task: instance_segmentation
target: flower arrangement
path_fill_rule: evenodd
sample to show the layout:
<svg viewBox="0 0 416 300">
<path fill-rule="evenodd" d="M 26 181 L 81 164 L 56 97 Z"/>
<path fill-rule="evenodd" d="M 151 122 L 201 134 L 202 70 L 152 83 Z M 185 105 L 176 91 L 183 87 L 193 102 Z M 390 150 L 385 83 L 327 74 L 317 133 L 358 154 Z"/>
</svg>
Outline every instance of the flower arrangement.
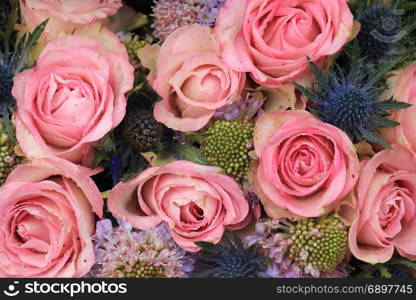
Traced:
<svg viewBox="0 0 416 300">
<path fill-rule="evenodd" d="M 184 278 L 195 277 L 234 278 L 277 278 L 416 277 L 416 22 L 413 16 L 416 7 L 411 1 L 391 0 L 155 0 L 150 1 L 94 0 L 55 1 L 37 0 L 7 0 L 0 3 L 0 210 L 0 277 Z"/>
</svg>

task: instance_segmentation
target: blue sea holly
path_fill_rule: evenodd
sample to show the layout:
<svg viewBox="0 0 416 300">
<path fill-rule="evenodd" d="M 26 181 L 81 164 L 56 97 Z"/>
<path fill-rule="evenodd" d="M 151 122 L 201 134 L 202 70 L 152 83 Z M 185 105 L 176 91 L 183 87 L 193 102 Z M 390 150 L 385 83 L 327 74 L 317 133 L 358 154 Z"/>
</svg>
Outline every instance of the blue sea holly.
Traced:
<svg viewBox="0 0 416 300">
<path fill-rule="evenodd" d="M 259 253 L 256 245 L 245 247 L 239 237 L 234 233 L 227 232 L 220 243 L 216 245 L 204 242 L 195 243 L 199 246 L 203 248 L 202 249 L 197 260 L 197 265 L 199 265 L 199 270 L 195 273 L 195 277 L 233 278 L 253 278 L 264 277 L 267 265 L 267 261 L 266 257 Z"/>
<path fill-rule="evenodd" d="M 359 7 L 356 13 L 356 20 L 362 25 L 357 37 L 360 47 L 361 56 L 365 57 L 367 62 L 376 63 L 382 60 L 395 58 L 394 57 L 399 55 L 401 60 L 406 56 L 406 52 L 411 54 L 415 49 L 410 49 L 405 44 L 410 34 L 416 27 L 416 18 L 406 16 L 405 3 L 407 1 L 399 0 L 384 1 L 380 0 L 365 0 L 360 2 Z"/>
<path fill-rule="evenodd" d="M 9 14 L 7 20 L 2 20 L 0 31 L 0 117 L 6 117 L 6 120 L 14 104 L 14 99 L 11 93 L 13 82 L 13 77 L 27 66 L 27 61 L 31 50 L 45 29 L 48 19 L 41 24 L 31 33 L 27 33 L 19 38 L 18 34 L 15 30 L 15 26 L 21 21 L 19 17 L 18 7 L 16 1 L 10 1 L 10 5 L 11 9 Z M 0 9 L 5 9 L 3 3 Z"/>
<path fill-rule="evenodd" d="M 353 58 L 350 70 L 347 73 L 336 66 L 329 73 L 327 78 L 321 72 L 313 62 L 309 62 L 316 79 L 317 90 L 310 90 L 300 85 L 295 83 L 296 87 L 310 99 L 317 107 L 310 109 L 318 118 L 341 129 L 356 143 L 363 141 L 372 142 L 387 148 L 391 147 L 378 135 L 378 129 L 384 127 L 393 127 L 400 124 L 387 118 L 390 114 L 388 111 L 407 108 L 411 105 L 393 100 L 393 98 L 382 101 L 378 101 L 386 88 L 385 84 L 380 84 L 384 75 L 393 68 L 394 63 L 390 63 L 383 66 L 373 74 L 366 74 L 362 68 L 360 62 Z M 358 57 L 358 48 L 355 47 L 353 57 Z"/>
</svg>

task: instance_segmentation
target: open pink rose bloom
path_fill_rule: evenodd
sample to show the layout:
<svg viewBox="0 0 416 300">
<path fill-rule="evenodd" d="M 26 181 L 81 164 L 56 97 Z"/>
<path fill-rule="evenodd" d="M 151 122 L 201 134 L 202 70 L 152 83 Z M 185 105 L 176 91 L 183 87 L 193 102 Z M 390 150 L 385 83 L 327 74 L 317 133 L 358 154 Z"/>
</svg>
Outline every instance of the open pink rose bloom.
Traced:
<svg viewBox="0 0 416 300">
<path fill-rule="evenodd" d="M 416 245 L 413 240 L 416 233 L 416 162 L 415 154 L 400 146 L 396 146 L 394 150 L 384 150 L 369 160 L 362 162 L 362 174 L 356 187 L 355 194 L 357 201 L 357 214 L 349 233 L 349 242 L 352 253 L 359 259 L 372 263 L 383 263 L 391 259 L 395 249 L 403 256 L 412 260 L 416 259 Z"/>
<path fill-rule="evenodd" d="M 88 169 L 80 167 L 62 159 L 53 158 L 35 159 L 29 164 L 20 166 L 11 173 L 6 183 L 0 190 L 0 209 L 2 216 L 0 223 L 0 276 L 15 277 L 81 277 L 86 274 L 94 263 L 94 252 L 90 236 L 94 233 L 95 223 L 94 213 L 101 217 L 103 213 L 103 201 L 98 190 L 90 176 L 95 173 Z"/>
<path fill-rule="evenodd" d="M 227 0 L 220 11 L 215 29 L 225 61 L 234 69 L 241 72 L 249 72 L 251 76 L 258 84 L 270 87 L 277 87 L 296 80 L 303 76 L 308 69 L 306 57 L 309 56 L 313 61 L 324 63 L 332 55 L 339 51 L 348 40 L 352 32 L 353 24 L 353 17 L 348 7 L 346 0 L 313 0 L 309 1 L 299 0 Z"/>
<path fill-rule="evenodd" d="M 110 211 L 119 218 L 126 219 L 132 223 L 134 227 L 141 229 L 149 228 L 158 224 L 163 221 L 171 228 L 174 240 L 183 248 L 190 251 L 196 251 L 200 250 L 193 242 L 201 241 L 218 243 L 222 236 L 227 226 L 235 226 L 244 221 L 248 214 L 248 204 L 242 191 L 234 180 L 226 176 L 219 174 L 217 168 L 198 165 L 184 161 L 179 161 L 159 168 L 150 168 L 135 178 L 125 183 L 121 183 L 114 188 L 110 194 L 108 203 Z M 137 207 L 133 211 L 131 207 Z"/>
<path fill-rule="evenodd" d="M 43 0 L 0 0 L 0 277 L 118 278 L 404 278 L 416 278 L 416 35 L 415 0 Z M 247 287 L 232 288 L 231 284 L 220 296 L 236 298 Z M 212 289 L 197 288 L 199 293 L 219 292 L 212 280 Z M 257 298 L 263 299 L 263 289 L 254 289 Z M 141 292 L 153 284 L 137 285 Z M 382 294 L 388 285 L 380 284 Z M 119 289 L 123 283 L 112 284 Z"/>
<path fill-rule="evenodd" d="M 17 75 L 14 80 L 13 94 L 17 100 L 16 127 L 17 138 L 24 153 L 29 157 L 55 156 L 64 158 L 70 161 L 86 165 L 90 164 L 91 144 L 97 141 L 120 123 L 125 115 L 126 103 L 125 93 L 133 87 L 133 69 L 128 60 L 127 52 L 115 35 L 106 29 L 97 24 L 75 35 L 66 36 L 49 43 L 42 52 L 34 68 L 25 71 Z"/>
<path fill-rule="evenodd" d="M 251 179 L 268 214 L 274 218 L 291 217 L 314 217 L 321 216 L 334 210 L 356 183 L 359 170 L 358 159 L 353 146 L 348 137 L 340 130 L 328 124 L 323 123 L 305 111 L 278 111 L 263 115 L 256 125 L 254 143 L 260 161 L 254 163 Z"/>
<path fill-rule="evenodd" d="M 151 75 L 154 79 L 151 84 L 163 99 L 163 100 L 155 105 L 155 118 L 170 128 L 181 131 L 196 131 L 204 127 L 213 116 L 216 110 L 226 105 L 240 100 L 245 81 L 245 74 L 231 69 L 219 56 L 219 45 L 212 32 L 209 28 L 196 25 L 180 28 L 167 38 L 160 50 L 156 73 Z"/>
</svg>

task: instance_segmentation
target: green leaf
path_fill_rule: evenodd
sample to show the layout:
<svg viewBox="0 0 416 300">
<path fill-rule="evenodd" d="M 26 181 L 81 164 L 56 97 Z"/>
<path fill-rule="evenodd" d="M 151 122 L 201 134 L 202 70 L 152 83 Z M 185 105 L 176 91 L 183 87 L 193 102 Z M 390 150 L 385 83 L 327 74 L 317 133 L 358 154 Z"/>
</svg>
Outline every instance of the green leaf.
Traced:
<svg viewBox="0 0 416 300">
<path fill-rule="evenodd" d="M 378 127 L 382 127 L 389 128 L 395 127 L 399 125 L 400 125 L 400 123 L 389 119 L 378 117 L 373 117 L 374 122 L 378 124 Z"/>
<path fill-rule="evenodd" d="M 175 148 L 176 155 L 184 159 L 198 164 L 205 165 L 210 165 L 210 164 L 205 156 L 200 149 L 194 146 L 187 144 L 178 144 Z"/>
<path fill-rule="evenodd" d="M 401 102 L 390 99 L 391 100 L 388 100 L 376 103 L 378 109 L 385 110 L 396 110 L 408 108 L 412 106 L 411 104 L 403 102 Z"/>
<path fill-rule="evenodd" d="M 94 156 L 94 158 L 92 164 L 92 169 L 95 169 L 102 165 L 103 162 L 108 160 L 107 155 L 102 151 L 95 151 Z"/>
<path fill-rule="evenodd" d="M 391 278 L 392 276 L 392 275 L 389 271 L 385 266 L 381 264 L 377 264 L 377 268 L 383 278 Z"/>
<path fill-rule="evenodd" d="M 141 13 L 137 13 L 137 14 L 133 20 L 123 29 L 126 31 L 132 31 L 137 29 L 149 23 L 148 16 L 146 15 Z"/>
<path fill-rule="evenodd" d="M 396 66 L 397 62 L 398 61 L 393 61 L 391 62 L 385 64 L 385 65 L 378 69 L 376 73 L 372 75 L 368 82 L 367 81 L 367 86 L 372 87 L 382 79 L 385 75 L 385 74 L 391 70 Z"/>
<path fill-rule="evenodd" d="M 128 98 L 139 91 L 144 87 L 145 83 L 146 82 L 142 82 L 133 87 L 133 89 L 128 92 L 127 97 Z"/>
<path fill-rule="evenodd" d="M 361 65 L 361 63 L 363 62 L 359 61 L 360 51 L 358 41 L 359 40 L 355 39 L 352 45 L 352 47 L 350 56 L 351 62 L 352 60 L 351 67 L 351 73 L 355 75 L 359 72 Z"/>
<path fill-rule="evenodd" d="M 3 33 L 2 34 L 2 38 L 4 46 L 4 50 L 9 53 L 12 52 L 11 45 L 12 47 L 11 42 L 14 41 L 16 35 L 15 28 L 16 24 L 18 23 L 19 15 L 19 11 L 18 2 L 16 0 L 12 1 L 9 1 L 11 6 L 11 14 L 9 18 Z"/>
<path fill-rule="evenodd" d="M 414 262 L 409 261 L 405 259 L 393 259 L 391 262 L 404 265 L 405 266 L 412 269 L 416 270 L 416 263 Z"/>
<path fill-rule="evenodd" d="M 197 241 L 199 242 L 193 242 L 199 247 L 205 249 L 211 249 L 215 247 L 215 244 L 210 243 L 202 241 Z"/>
<path fill-rule="evenodd" d="M 363 128 L 360 128 L 360 131 L 363 136 L 368 142 L 372 142 L 382 146 L 386 148 L 391 149 L 392 147 L 387 143 L 379 136 L 378 136 Z"/>
<path fill-rule="evenodd" d="M 38 40 L 44 31 L 49 21 L 49 19 L 47 19 L 38 26 L 37 26 L 33 32 L 24 35 L 18 43 L 17 46 L 19 64 L 16 65 L 16 72 L 19 72 L 23 69 L 26 64 L 32 49 L 37 43 Z"/>
<path fill-rule="evenodd" d="M 322 87 L 321 88 L 326 86 L 327 81 L 324 77 L 322 72 L 319 69 L 315 63 L 308 57 L 308 62 L 314 75 L 315 76 L 318 83 L 319 87 Z"/>
<path fill-rule="evenodd" d="M 297 89 L 306 96 L 309 100 L 313 101 L 314 98 L 315 100 L 315 95 L 307 89 L 301 85 L 295 82 L 293 82 L 293 84 L 296 88 Z"/>
</svg>

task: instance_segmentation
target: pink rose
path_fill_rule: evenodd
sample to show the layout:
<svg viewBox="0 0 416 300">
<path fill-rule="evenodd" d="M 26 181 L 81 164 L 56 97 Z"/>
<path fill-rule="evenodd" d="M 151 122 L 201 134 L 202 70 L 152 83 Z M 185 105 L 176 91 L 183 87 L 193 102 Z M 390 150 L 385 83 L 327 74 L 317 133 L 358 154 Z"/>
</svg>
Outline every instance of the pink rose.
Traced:
<svg viewBox="0 0 416 300">
<path fill-rule="evenodd" d="M 416 261 L 416 245 L 414 241 L 416 234 L 416 155 L 403 147 L 395 144 L 395 150 L 385 150 L 378 153 L 372 158 L 362 162 L 362 170 L 355 191 L 357 202 L 356 215 L 349 232 L 349 243 L 352 254 L 359 259 L 372 264 L 388 262 L 391 258 L 396 248 L 401 256 Z"/>
<path fill-rule="evenodd" d="M 354 146 L 346 134 L 339 129 L 329 124 L 321 122 L 306 111 L 298 110 L 294 111 L 277 111 L 265 114 L 260 118 L 255 127 L 254 144 L 259 160 L 253 164 L 249 177 L 269 216 L 276 219 L 284 217 L 296 218 L 303 217 L 315 217 L 324 215 L 335 209 L 354 186 L 358 178 L 359 164 Z"/>
<path fill-rule="evenodd" d="M 50 19 L 44 33 L 42 36 L 43 44 L 56 38 L 63 34 L 71 34 L 75 29 L 79 29 L 95 20 L 99 20 L 104 19 L 116 13 L 122 5 L 122 0 L 76 0 L 54 1 L 46 0 L 19 0 L 21 10 L 23 17 L 23 29 L 26 31 L 33 31 L 33 29 L 47 19 Z"/>
<path fill-rule="evenodd" d="M 118 218 L 125 219 L 133 224 L 135 228 L 144 229 L 155 226 L 161 222 L 165 222 L 171 230 L 173 238 L 178 245 L 189 251 L 199 251 L 200 248 L 194 242 L 203 241 L 217 244 L 222 238 L 225 228 L 230 226 L 234 229 L 239 229 L 246 219 L 249 210 L 248 203 L 242 191 L 236 181 L 230 177 L 220 174 L 218 168 L 199 165 L 185 161 L 177 161 L 162 167 L 154 167 L 146 170 L 130 181 L 118 184 L 111 192 L 108 201 L 109 210 Z"/>
<path fill-rule="evenodd" d="M 17 138 L 22 149 L 28 157 L 57 156 L 76 163 L 81 162 L 87 166 L 92 143 L 100 139 L 107 133 L 119 124 L 125 115 L 126 102 L 125 93 L 133 87 L 134 69 L 130 64 L 126 49 L 119 41 L 114 34 L 97 24 L 77 35 L 65 36 L 48 44 L 41 54 L 35 67 L 19 74 L 14 78 L 13 94 L 17 100 L 16 127 Z"/>
<path fill-rule="evenodd" d="M 0 277 L 81 277 L 86 274 L 94 263 L 95 258 L 91 237 L 94 232 L 95 219 L 93 211 L 102 218 L 103 210 L 103 201 L 99 191 L 94 182 L 90 177 L 94 171 L 73 164 L 65 160 L 57 158 L 34 159 L 28 164 L 17 167 L 9 176 L 5 184 L 0 190 L 0 209 L 2 216 L 0 223 Z"/>
<path fill-rule="evenodd" d="M 404 146 L 410 150 L 416 152 L 416 76 L 416 61 L 403 70 L 392 72 L 388 79 L 390 87 L 389 92 L 395 99 L 395 100 L 411 104 L 412 106 L 408 108 L 394 111 L 391 118 L 392 119 L 400 123 L 400 125 L 392 128 L 383 128 L 381 131 L 383 137 L 389 144 L 399 144 Z"/>
<path fill-rule="evenodd" d="M 152 83 L 153 87 L 164 100 L 156 104 L 154 111 L 155 118 L 160 122 L 173 129 L 181 131 L 196 131 L 204 127 L 209 121 L 217 109 L 240 99 L 240 95 L 245 83 L 245 74 L 231 70 L 219 56 L 219 45 L 210 28 L 197 25 L 190 25 L 178 29 L 169 35 L 161 47 L 157 62 L 156 73 L 151 75 L 154 79 Z"/>
<path fill-rule="evenodd" d="M 250 72 L 251 76 L 258 84 L 269 87 L 278 87 L 299 79 L 308 69 L 307 56 L 317 63 L 323 63 L 331 55 L 337 53 L 349 39 L 353 31 L 353 16 L 348 7 L 346 0 L 227 0 L 220 10 L 215 28 L 215 32 L 220 43 L 224 60 L 234 69 L 241 72 Z"/>
</svg>

